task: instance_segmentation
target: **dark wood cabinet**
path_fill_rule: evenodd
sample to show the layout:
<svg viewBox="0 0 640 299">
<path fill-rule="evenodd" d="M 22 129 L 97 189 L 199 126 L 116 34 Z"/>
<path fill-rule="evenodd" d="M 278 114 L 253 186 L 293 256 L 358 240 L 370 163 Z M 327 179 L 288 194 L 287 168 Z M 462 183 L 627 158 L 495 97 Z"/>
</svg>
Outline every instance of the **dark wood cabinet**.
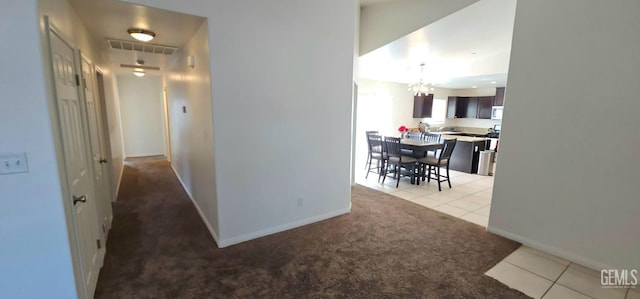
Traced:
<svg viewBox="0 0 640 299">
<path fill-rule="evenodd" d="M 502 106 L 504 102 L 504 95 L 505 87 L 496 88 L 496 96 L 468 97 L 458 97 L 452 96 L 448 98 L 447 118 L 470 118 L 491 119 L 492 106 Z"/>
<path fill-rule="evenodd" d="M 426 95 L 424 94 L 414 95 L 414 103 L 413 118 L 429 118 L 432 116 L 433 102 L 433 94 Z"/>
<path fill-rule="evenodd" d="M 504 104 L 505 87 L 500 87 L 496 88 L 496 94 L 493 102 L 493 106 L 503 106 Z"/>
<path fill-rule="evenodd" d="M 456 116 L 456 110 L 457 98 L 455 97 L 448 97 L 447 114 L 446 118 L 455 118 Z"/>
<path fill-rule="evenodd" d="M 477 173 L 478 169 L 478 163 L 480 151 L 486 149 L 486 141 L 478 141 L 472 142 L 462 141 L 458 141 L 451 156 L 449 164 L 450 169 L 453 170 L 469 173 Z"/>
<path fill-rule="evenodd" d="M 447 118 L 463 118 L 467 117 L 469 102 L 469 97 L 448 97 Z"/>
<path fill-rule="evenodd" d="M 447 118 L 475 118 L 477 113 L 478 105 L 478 97 L 448 97 Z"/>
<path fill-rule="evenodd" d="M 456 101 L 455 118 L 465 118 L 467 113 L 468 99 L 469 98 L 462 97 L 458 97 L 457 96 Z"/>
<path fill-rule="evenodd" d="M 488 96 L 484 97 L 479 97 L 478 100 L 477 118 L 484 119 L 490 119 L 491 117 L 492 107 L 494 103 L 494 97 Z"/>
<path fill-rule="evenodd" d="M 477 117 L 478 107 L 478 102 L 479 98 L 477 97 L 469 97 L 468 99 L 466 112 L 464 117 L 467 118 L 475 118 Z"/>
</svg>

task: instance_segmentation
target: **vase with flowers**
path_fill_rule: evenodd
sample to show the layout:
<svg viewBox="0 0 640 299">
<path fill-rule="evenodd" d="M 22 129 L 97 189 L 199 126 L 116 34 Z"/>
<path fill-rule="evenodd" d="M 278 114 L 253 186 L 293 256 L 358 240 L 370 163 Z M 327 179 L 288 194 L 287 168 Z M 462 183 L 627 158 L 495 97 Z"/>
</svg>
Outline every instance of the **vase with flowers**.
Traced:
<svg viewBox="0 0 640 299">
<path fill-rule="evenodd" d="M 407 133 L 410 130 L 405 126 L 403 125 L 399 127 L 398 130 L 400 133 L 400 137 L 404 139 L 405 138 Z"/>
</svg>

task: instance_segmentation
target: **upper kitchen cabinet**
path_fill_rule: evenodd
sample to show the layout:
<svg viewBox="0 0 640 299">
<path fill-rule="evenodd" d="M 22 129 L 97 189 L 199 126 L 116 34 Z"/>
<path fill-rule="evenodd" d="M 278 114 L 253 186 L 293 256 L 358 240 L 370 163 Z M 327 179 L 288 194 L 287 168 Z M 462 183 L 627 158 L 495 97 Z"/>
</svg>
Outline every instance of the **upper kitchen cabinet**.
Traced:
<svg viewBox="0 0 640 299">
<path fill-rule="evenodd" d="M 477 118 L 484 119 L 491 119 L 492 106 L 494 106 L 494 97 L 488 96 L 484 96 L 486 97 L 479 97 L 478 100 Z"/>
<path fill-rule="evenodd" d="M 460 97 L 452 96 L 448 97 L 448 101 L 447 118 L 468 118 L 491 119 L 492 106 L 503 106 L 504 102 L 505 87 L 496 88 L 496 96 L 466 97 Z"/>
<path fill-rule="evenodd" d="M 448 101 L 447 118 L 475 118 L 477 113 L 478 105 L 478 97 L 448 97 Z"/>
<path fill-rule="evenodd" d="M 428 118 L 432 117 L 433 99 L 433 94 L 427 95 L 423 93 L 414 96 L 414 103 L 413 118 Z"/>
<path fill-rule="evenodd" d="M 494 101 L 493 106 L 503 106 L 504 104 L 505 87 L 498 87 L 500 88 L 496 88 L 496 93 Z"/>
<path fill-rule="evenodd" d="M 479 98 L 477 97 L 469 97 L 467 103 L 465 116 L 462 117 L 471 118 L 476 118 L 477 116 L 478 108 L 478 104 Z"/>
</svg>

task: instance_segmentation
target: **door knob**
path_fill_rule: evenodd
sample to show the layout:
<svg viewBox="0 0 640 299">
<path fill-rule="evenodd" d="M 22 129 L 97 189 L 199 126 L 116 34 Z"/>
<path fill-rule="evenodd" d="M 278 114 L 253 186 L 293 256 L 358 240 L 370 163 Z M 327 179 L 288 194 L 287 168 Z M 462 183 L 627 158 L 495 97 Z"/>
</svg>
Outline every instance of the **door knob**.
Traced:
<svg viewBox="0 0 640 299">
<path fill-rule="evenodd" d="M 84 195 L 78 197 L 74 195 L 72 198 L 73 198 L 73 205 L 75 205 L 79 202 L 84 203 L 87 201 L 87 197 L 88 196 Z"/>
<path fill-rule="evenodd" d="M 106 164 L 107 162 L 108 161 L 104 158 L 103 158 L 99 160 L 99 163 L 102 164 Z"/>
</svg>

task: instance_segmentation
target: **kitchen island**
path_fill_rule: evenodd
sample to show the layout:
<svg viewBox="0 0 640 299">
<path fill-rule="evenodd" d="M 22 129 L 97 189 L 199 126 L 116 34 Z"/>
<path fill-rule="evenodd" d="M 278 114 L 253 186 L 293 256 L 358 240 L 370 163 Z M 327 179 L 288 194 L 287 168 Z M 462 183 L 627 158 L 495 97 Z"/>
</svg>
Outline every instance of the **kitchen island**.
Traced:
<svg viewBox="0 0 640 299">
<path fill-rule="evenodd" d="M 451 157 L 449 164 L 449 169 L 473 174 L 478 172 L 478 163 L 480 151 L 485 150 L 490 142 L 490 138 L 482 137 L 471 137 L 456 135 L 441 135 L 441 139 L 457 139 L 457 142 Z"/>
</svg>

